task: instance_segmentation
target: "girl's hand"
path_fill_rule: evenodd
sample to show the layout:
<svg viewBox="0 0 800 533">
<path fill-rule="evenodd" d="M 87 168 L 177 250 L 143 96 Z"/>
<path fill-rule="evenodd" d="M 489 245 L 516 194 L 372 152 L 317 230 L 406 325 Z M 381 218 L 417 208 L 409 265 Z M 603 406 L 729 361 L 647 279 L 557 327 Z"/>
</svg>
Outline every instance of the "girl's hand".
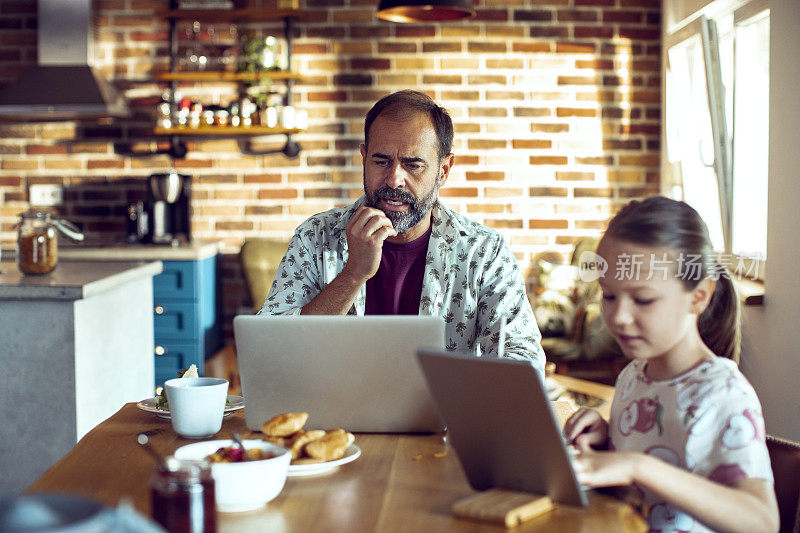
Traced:
<svg viewBox="0 0 800 533">
<path fill-rule="evenodd" d="M 593 450 L 591 448 L 603 448 L 606 446 L 608 437 L 608 424 L 595 409 L 581 408 L 570 417 L 565 424 L 564 429 L 564 433 L 570 443 L 574 443 L 577 448 L 581 451 Z"/>
<path fill-rule="evenodd" d="M 590 450 L 582 451 L 573 457 L 573 463 L 579 482 L 583 485 L 590 487 L 624 486 L 631 485 L 635 479 L 635 469 L 639 454 L 634 452 L 605 451 L 597 452 Z"/>
</svg>

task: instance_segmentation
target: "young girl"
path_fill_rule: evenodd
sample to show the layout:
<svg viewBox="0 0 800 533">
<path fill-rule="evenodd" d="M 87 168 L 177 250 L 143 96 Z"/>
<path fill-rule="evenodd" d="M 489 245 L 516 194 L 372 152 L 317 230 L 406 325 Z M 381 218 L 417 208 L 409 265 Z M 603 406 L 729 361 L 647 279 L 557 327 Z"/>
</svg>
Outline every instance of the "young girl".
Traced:
<svg viewBox="0 0 800 533">
<path fill-rule="evenodd" d="M 580 482 L 591 487 L 634 485 L 640 490 L 651 531 L 777 531 L 779 519 L 760 403 L 751 385 L 738 370 L 740 305 L 737 293 L 727 271 L 715 261 L 706 226 L 695 210 L 686 204 L 658 196 L 627 204 L 611 221 L 598 247 L 598 254 L 608 263 L 608 271 L 599 280 L 603 293 L 602 312 L 604 321 L 631 362 L 619 375 L 608 425 L 594 409 L 580 409 L 566 423 L 564 433 L 578 447 L 575 463 Z"/>
</svg>

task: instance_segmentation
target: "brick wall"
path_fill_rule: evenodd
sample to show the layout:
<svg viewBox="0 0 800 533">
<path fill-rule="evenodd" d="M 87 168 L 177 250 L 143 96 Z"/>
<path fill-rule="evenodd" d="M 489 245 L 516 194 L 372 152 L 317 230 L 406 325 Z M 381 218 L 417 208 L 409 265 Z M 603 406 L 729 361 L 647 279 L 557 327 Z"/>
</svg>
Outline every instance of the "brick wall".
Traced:
<svg viewBox="0 0 800 533">
<path fill-rule="evenodd" d="M 193 176 L 192 203 L 193 238 L 223 241 L 223 300 L 226 331 L 235 312 L 249 305 L 236 255 L 243 240 L 252 236 L 287 238 L 303 218 L 331 207 L 345 205 L 361 194 L 360 145 L 364 114 L 379 96 L 403 88 L 423 89 L 449 109 L 454 119 L 456 164 L 441 195 L 449 206 L 505 234 L 526 273 L 538 254 L 551 249 L 566 258 L 578 237 L 599 234 L 611 212 L 630 199 L 658 192 L 660 108 L 660 0 L 478 0 L 478 18 L 457 23 L 400 25 L 377 20 L 374 15 L 376 0 L 300 0 L 308 18 L 296 24 L 292 67 L 307 77 L 295 87 L 293 104 L 309 112 L 309 131 L 296 137 L 304 149 L 296 159 L 250 152 L 283 146 L 283 137 L 190 139 L 188 158 L 173 162 L 176 168 Z M 164 141 L 148 134 L 156 119 L 155 105 L 166 85 L 153 82 L 150 75 L 167 69 L 167 24 L 153 15 L 167 0 L 98 0 L 93 8 L 99 28 L 96 64 L 124 91 L 136 110 L 132 119 L 102 122 L 0 123 L 0 239 L 5 247 L 13 247 L 16 215 L 27 208 L 27 186 L 34 183 L 59 183 L 65 187 L 67 202 L 60 212 L 83 227 L 91 237 L 123 238 L 125 204 L 143 197 L 146 176 L 171 166 L 167 155 L 129 155 L 165 148 Z M 0 0 L 0 84 L 11 81 L 36 60 L 36 9 L 33 0 Z M 182 94 L 223 102 L 237 93 L 231 85 L 182 86 Z M 224 24 L 201 34 L 207 42 L 233 42 L 232 30 Z M 264 23 L 250 29 L 279 36 L 282 26 Z"/>
</svg>

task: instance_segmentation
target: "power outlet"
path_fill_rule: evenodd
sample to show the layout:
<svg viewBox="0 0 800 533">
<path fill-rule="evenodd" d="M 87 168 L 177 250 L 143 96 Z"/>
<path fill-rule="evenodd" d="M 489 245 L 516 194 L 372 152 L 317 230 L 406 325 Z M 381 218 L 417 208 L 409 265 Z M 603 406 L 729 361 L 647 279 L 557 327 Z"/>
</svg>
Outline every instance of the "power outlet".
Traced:
<svg viewBox="0 0 800 533">
<path fill-rule="evenodd" d="M 63 204 L 63 188 L 61 185 L 43 184 L 33 184 L 29 186 L 29 201 L 31 205 L 40 206 L 53 206 Z"/>
</svg>

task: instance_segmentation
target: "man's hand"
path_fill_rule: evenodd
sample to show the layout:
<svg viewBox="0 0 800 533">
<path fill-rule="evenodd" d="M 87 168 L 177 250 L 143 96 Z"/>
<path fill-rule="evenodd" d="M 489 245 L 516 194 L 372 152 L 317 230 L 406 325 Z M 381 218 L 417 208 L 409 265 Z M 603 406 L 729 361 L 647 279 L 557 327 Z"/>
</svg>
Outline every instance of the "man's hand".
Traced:
<svg viewBox="0 0 800 533">
<path fill-rule="evenodd" d="M 349 258 L 343 270 L 356 281 L 365 282 L 376 274 L 381 262 L 383 242 L 386 238 L 397 235 L 392 223 L 384 213 L 377 209 L 361 205 L 354 213 L 346 228 Z"/>
</svg>

